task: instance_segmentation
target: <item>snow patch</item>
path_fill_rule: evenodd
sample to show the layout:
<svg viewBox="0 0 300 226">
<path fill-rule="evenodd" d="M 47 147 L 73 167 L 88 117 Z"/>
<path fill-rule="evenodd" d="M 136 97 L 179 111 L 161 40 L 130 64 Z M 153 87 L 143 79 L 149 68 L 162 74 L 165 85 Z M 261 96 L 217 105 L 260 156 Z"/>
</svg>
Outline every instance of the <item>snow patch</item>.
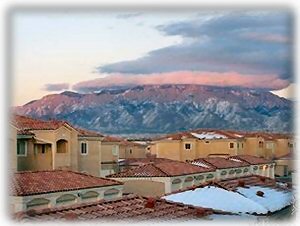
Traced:
<svg viewBox="0 0 300 226">
<path fill-rule="evenodd" d="M 227 136 L 213 132 L 205 132 L 201 133 L 192 133 L 190 134 L 197 138 L 202 139 L 219 139 L 228 138 Z"/>
</svg>

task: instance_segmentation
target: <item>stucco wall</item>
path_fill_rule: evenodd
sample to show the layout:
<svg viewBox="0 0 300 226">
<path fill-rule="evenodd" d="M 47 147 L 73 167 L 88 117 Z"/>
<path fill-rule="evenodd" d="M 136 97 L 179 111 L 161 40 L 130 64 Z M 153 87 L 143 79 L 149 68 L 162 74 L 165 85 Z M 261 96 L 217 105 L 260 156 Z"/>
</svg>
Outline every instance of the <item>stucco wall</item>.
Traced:
<svg viewBox="0 0 300 226">
<path fill-rule="evenodd" d="M 10 125 L 9 128 L 9 144 L 8 142 L 9 148 L 9 155 L 8 153 L 9 158 L 9 162 L 8 167 L 11 172 L 13 172 L 17 171 L 17 136 L 17 130 L 14 126 Z"/>
<path fill-rule="evenodd" d="M 99 139 L 87 138 L 79 138 L 78 143 L 78 152 L 77 150 L 78 156 L 78 171 L 87 173 L 96 176 L 101 176 L 100 172 L 101 168 L 101 142 Z M 81 154 L 81 143 L 83 142 L 87 143 L 87 154 Z"/>
<path fill-rule="evenodd" d="M 99 187 L 97 188 L 83 189 L 71 191 L 59 192 L 50 193 L 38 195 L 24 196 L 14 196 L 10 197 L 11 199 L 11 203 L 13 203 L 12 210 L 14 212 L 25 211 L 27 208 L 27 203 L 33 200 L 33 199 L 42 198 L 46 199 L 50 201 L 48 205 L 47 206 L 43 206 L 43 208 L 52 208 L 58 206 L 65 206 L 87 202 L 96 201 L 104 199 L 108 199 L 104 196 L 105 191 L 107 191 L 111 189 L 118 189 L 119 191 L 120 192 L 112 197 L 107 198 L 112 199 L 122 197 L 123 189 L 123 185 L 115 185 L 113 186 Z M 67 195 L 65 194 L 70 194 L 76 196 L 76 198 L 74 202 L 65 203 L 59 204 L 56 203 L 57 198 L 61 197 L 63 195 Z M 83 199 L 81 198 L 83 194 L 84 194 L 89 191 L 94 191 L 98 193 L 100 195 L 96 198 L 92 199 Z M 40 208 L 37 205 L 36 209 Z"/>
</svg>

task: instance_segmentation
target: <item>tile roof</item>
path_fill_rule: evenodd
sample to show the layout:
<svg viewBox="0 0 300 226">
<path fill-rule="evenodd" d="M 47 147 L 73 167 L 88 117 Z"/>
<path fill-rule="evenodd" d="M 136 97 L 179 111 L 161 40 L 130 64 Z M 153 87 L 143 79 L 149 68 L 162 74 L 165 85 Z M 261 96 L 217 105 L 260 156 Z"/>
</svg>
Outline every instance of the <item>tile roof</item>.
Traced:
<svg viewBox="0 0 300 226">
<path fill-rule="evenodd" d="M 214 169 L 198 166 L 196 166 L 188 163 L 177 161 L 173 161 L 167 162 L 168 161 L 165 162 L 151 163 L 132 168 L 116 174 L 108 175 L 107 177 L 119 178 L 120 177 L 168 177 L 184 175 L 200 173 L 209 172 L 210 172 Z"/>
<path fill-rule="evenodd" d="M 253 176 L 248 176 L 236 178 L 228 179 L 216 182 L 215 183 L 221 187 L 227 190 L 234 190 L 238 187 L 242 187 L 240 185 L 241 181 L 246 186 L 257 186 L 278 187 L 275 180 L 270 178 L 256 175 L 251 175 Z"/>
<path fill-rule="evenodd" d="M 236 161 L 220 157 L 210 157 L 206 158 L 201 158 L 191 161 L 192 164 L 199 165 L 203 164 L 204 165 L 212 166 L 218 169 L 231 168 L 242 167 L 249 166 L 250 164 L 243 161 Z"/>
<path fill-rule="evenodd" d="M 19 129 L 24 131 L 27 130 L 55 130 L 62 126 L 67 125 L 71 127 L 73 127 L 65 121 L 53 120 L 46 120 L 36 119 L 25 116 L 18 115 L 14 115 L 14 116 L 12 119 L 12 124 L 18 128 Z"/>
<path fill-rule="evenodd" d="M 120 163 L 123 165 L 134 165 L 138 166 L 139 165 L 143 165 L 151 163 L 155 163 L 168 162 L 173 162 L 176 160 L 173 160 L 165 158 L 158 158 L 150 157 L 148 158 L 129 158 L 125 159 Z"/>
<path fill-rule="evenodd" d="M 105 136 L 95 131 L 88 130 L 81 128 L 76 128 L 76 129 L 78 132 L 78 136 L 81 137 L 102 137 Z"/>
<path fill-rule="evenodd" d="M 110 136 L 104 136 L 104 140 L 103 138 L 102 142 L 120 142 L 125 141 L 121 138 Z"/>
<path fill-rule="evenodd" d="M 260 157 L 249 155 L 239 155 L 235 156 L 232 156 L 228 158 L 231 159 L 236 159 L 242 161 L 244 161 L 250 164 L 268 164 L 273 162 L 272 160 L 268 160 Z"/>
<path fill-rule="evenodd" d="M 181 220 L 198 219 L 214 213 L 213 209 L 207 208 L 197 207 L 169 201 L 157 198 L 147 198 L 134 195 L 131 195 L 111 201 L 102 201 L 86 204 L 79 204 L 68 207 L 59 207 L 51 209 L 38 210 L 23 212 L 21 212 L 14 214 L 14 218 L 21 221 L 39 221 L 68 220 L 103 220 L 107 223 L 108 220 L 119 221 L 129 221 L 127 220 L 144 221 L 156 220 L 160 221 Z"/>
<path fill-rule="evenodd" d="M 27 130 L 17 130 L 17 135 L 25 135 L 34 136 L 35 134 Z"/>
<path fill-rule="evenodd" d="M 241 139 L 247 137 L 256 137 L 260 136 L 264 138 L 266 140 L 271 140 L 283 138 L 292 138 L 291 134 L 281 134 L 277 133 L 261 132 L 262 131 L 256 132 L 236 131 L 232 130 L 228 130 L 208 129 L 194 129 L 194 130 L 179 132 L 171 134 L 169 134 L 158 137 L 152 139 L 153 141 L 164 140 L 180 140 L 185 138 L 200 139 L 218 139 L 222 138 L 227 139 Z"/>
<path fill-rule="evenodd" d="M 117 181 L 105 178 L 101 178 L 81 173 L 69 171 L 59 170 L 54 170 L 50 171 L 36 171 L 34 172 L 30 171 L 26 171 L 14 173 L 13 177 L 11 178 L 11 182 L 10 187 L 11 195 L 16 196 L 24 196 L 40 194 L 55 192 L 63 191 L 76 190 L 90 188 L 107 186 L 116 185 L 121 185 L 122 183 Z"/>
</svg>

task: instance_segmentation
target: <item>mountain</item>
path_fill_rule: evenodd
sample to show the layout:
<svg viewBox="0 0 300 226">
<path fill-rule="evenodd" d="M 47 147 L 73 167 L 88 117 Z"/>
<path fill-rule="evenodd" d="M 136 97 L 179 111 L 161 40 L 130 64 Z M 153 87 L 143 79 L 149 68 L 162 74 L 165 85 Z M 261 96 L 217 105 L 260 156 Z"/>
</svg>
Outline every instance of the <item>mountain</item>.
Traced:
<svg viewBox="0 0 300 226">
<path fill-rule="evenodd" d="M 47 95 L 40 99 L 32 101 L 22 106 L 14 107 L 14 111 L 18 114 L 30 116 L 45 119 L 53 118 L 66 120 L 75 125 L 89 129 L 99 130 L 103 133 L 114 134 L 157 134 L 166 133 L 197 128 L 212 128 L 227 129 L 250 130 L 258 130 L 282 132 L 291 132 L 293 125 L 293 103 L 289 100 L 277 96 L 267 91 L 232 87 L 221 87 L 194 85 L 143 85 L 143 86 L 111 88 L 104 88 L 97 93 L 83 94 L 68 91 L 58 94 Z"/>
</svg>

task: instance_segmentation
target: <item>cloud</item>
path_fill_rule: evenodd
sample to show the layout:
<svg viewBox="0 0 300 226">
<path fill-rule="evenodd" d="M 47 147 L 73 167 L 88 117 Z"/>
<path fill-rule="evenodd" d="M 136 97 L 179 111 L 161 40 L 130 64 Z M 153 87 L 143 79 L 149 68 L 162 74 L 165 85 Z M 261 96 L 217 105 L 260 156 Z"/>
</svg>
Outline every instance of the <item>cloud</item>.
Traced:
<svg viewBox="0 0 300 226">
<path fill-rule="evenodd" d="M 122 19 L 126 19 L 138 17 L 142 15 L 142 13 L 138 12 L 134 13 L 124 13 L 117 15 L 117 18 Z"/>
<path fill-rule="evenodd" d="M 175 72 L 140 75 L 133 74 L 129 75 L 119 74 L 110 75 L 106 77 L 92 80 L 85 81 L 75 84 L 72 88 L 73 90 L 81 92 L 92 92 L 97 91 L 104 87 L 119 86 L 144 85 L 155 84 L 197 84 L 201 85 L 224 86 L 235 86 L 251 88 L 262 89 L 281 89 L 289 85 L 289 81 L 278 78 L 279 77 L 275 75 L 266 75 L 254 76 L 250 74 L 246 75 L 242 75 L 238 73 L 234 72 L 226 72 L 222 73 L 218 72 L 201 72 L 181 71 L 179 72 Z"/>
<path fill-rule="evenodd" d="M 70 85 L 67 83 L 56 83 L 54 84 L 45 84 L 43 88 L 43 90 L 50 91 L 60 91 L 69 89 Z"/>
<path fill-rule="evenodd" d="M 105 73 L 142 74 L 165 73 L 180 71 L 195 71 L 222 72 L 235 71 L 240 74 L 252 74 L 254 77 L 262 74 L 274 74 L 279 76 L 280 78 L 292 81 L 293 73 L 292 57 L 291 53 L 292 43 L 291 39 L 292 35 L 292 15 L 287 12 L 268 11 L 270 12 L 236 12 L 216 14 L 208 19 L 199 18 L 194 20 L 185 21 L 158 26 L 157 29 L 165 35 L 171 36 L 176 35 L 183 37 L 182 43 L 173 45 L 152 51 L 145 56 L 134 60 L 117 62 L 100 66 L 96 69 L 101 73 Z"/>
</svg>

